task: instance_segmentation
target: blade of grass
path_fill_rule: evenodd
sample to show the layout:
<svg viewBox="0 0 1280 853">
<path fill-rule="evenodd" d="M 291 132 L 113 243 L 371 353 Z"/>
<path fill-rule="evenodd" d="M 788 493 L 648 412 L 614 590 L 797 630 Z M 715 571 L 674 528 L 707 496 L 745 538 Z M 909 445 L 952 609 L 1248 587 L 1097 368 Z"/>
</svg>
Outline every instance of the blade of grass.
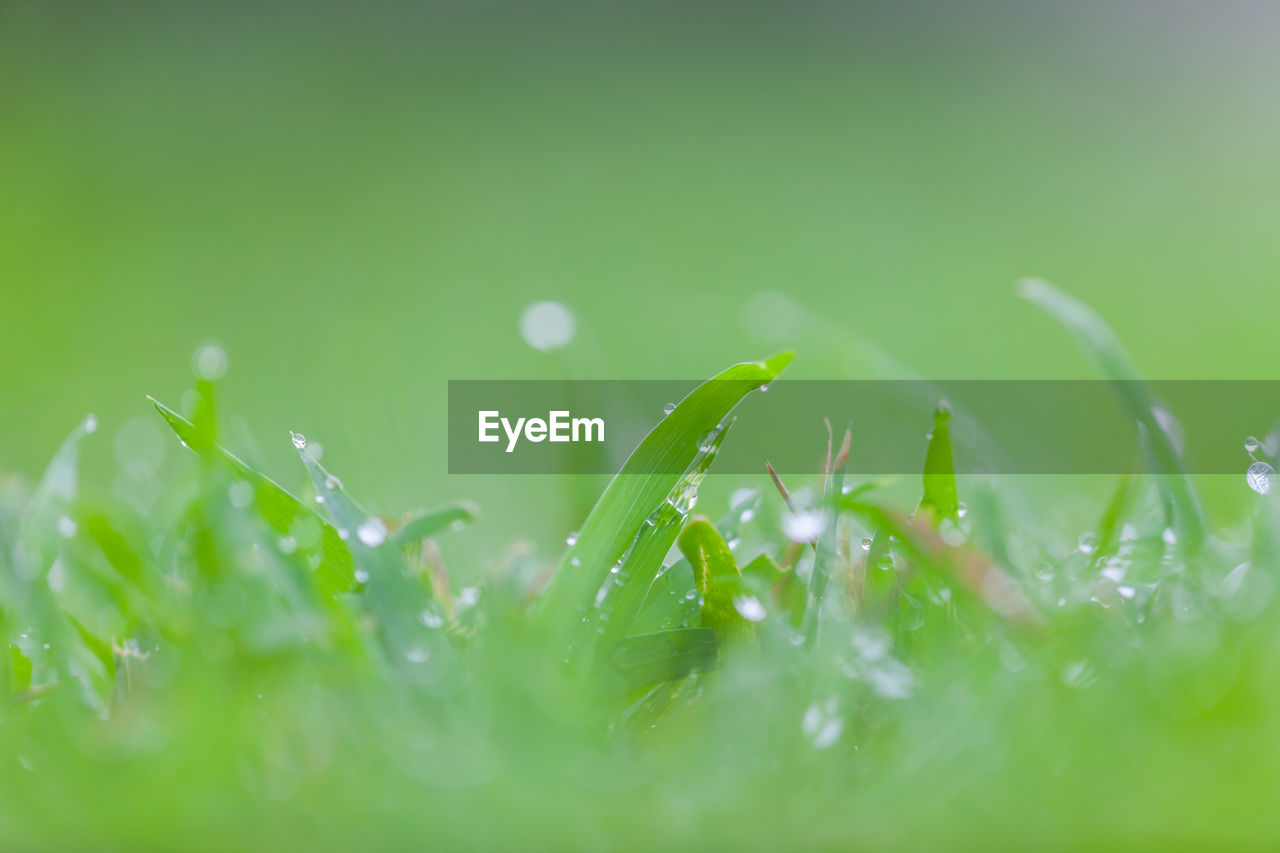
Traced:
<svg viewBox="0 0 1280 853">
<path fill-rule="evenodd" d="M 469 501 L 460 501 L 445 507 L 421 513 L 412 517 L 390 535 L 390 540 L 393 547 L 399 548 L 414 544 L 441 531 L 474 522 L 479 518 L 479 508 Z"/>
<path fill-rule="evenodd" d="M 617 685 L 621 690 L 641 689 L 663 682 L 681 678 L 696 670 L 705 670 L 714 665 L 717 657 L 717 639 L 714 631 L 704 628 L 682 628 L 655 632 L 627 637 L 613 654 L 612 665 L 618 676 Z"/>
<path fill-rule="evenodd" d="M 429 600 L 423 587 L 411 579 L 402 554 L 388 543 L 385 526 L 348 496 L 341 481 L 329 473 L 303 446 L 298 448 L 299 456 L 339 535 L 349 546 L 358 566 L 356 580 L 367 587 L 384 642 L 392 654 L 393 664 L 410 680 L 421 683 L 436 681 L 451 658 L 451 649 L 442 631 L 426 626 L 420 618 Z"/>
<path fill-rule="evenodd" d="M 1178 452 L 1168 433 L 1156 417 L 1157 403 L 1150 395 L 1135 364 L 1112 330 L 1092 308 L 1038 278 L 1020 282 L 1019 294 L 1058 320 L 1074 337 L 1102 375 L 1112 381 L 1112 386 L 1130 416 L 1142 427 L 1160 489 L 1175 510 L 1171 523 L 1188 553 L 1195 553 L 1204 542 L 1206 527 L 1198 497 L 1185 472 Z"/>
<path fill-rule="evenodd" d="M 216 445 L 206 445 L 205 453 L 212 454 L 229 465 L 233 472 L 253 486 L 255 503 L 262 516 L 273 529 L 282 536 L 287 536 L 298 520 L 313 520 L 320 524 L 320 564 L 314 573 L 323 592 L 330 594 L 348 590 L 354 581 L 354 566 L 352 555 L 334 527 L 321 516 L 268 477 L 252 468 L 224 448 Z M 192 448 L 201 446 L 195 426 L 176 412 L 152 398 L 147 397 L 180 440 Z"/>
<path fill-rule="evenodd" d="M 793 358 L 792 352 L 784 352 L 762 362 L 735 365 L 695 389 L 641 441 L 590 512 L 575 542 L 566 551 L 534 617 L 553 647 L 568 652 L 579 609 L 589 607 L 609 572 L 635 540 L 637 532 L 648 516 L 678 488 L 708 435 L 721 428 L 724 420 L 748 393 L 772 382 Z"/>
<path fill-rule="evenodd" d="M 738 611 L 738 602 L 746 593 L 742 581 L 742 574 L 729 547 L 708 519 L 698 518 L 686 525 L 678 540 L 678 546 L 692 567 L 696 586 L 702 597 L 701 616 L 702 625 L 714 631 L 722 647 L 756 639 L 755 625 Z"/>
</svg>

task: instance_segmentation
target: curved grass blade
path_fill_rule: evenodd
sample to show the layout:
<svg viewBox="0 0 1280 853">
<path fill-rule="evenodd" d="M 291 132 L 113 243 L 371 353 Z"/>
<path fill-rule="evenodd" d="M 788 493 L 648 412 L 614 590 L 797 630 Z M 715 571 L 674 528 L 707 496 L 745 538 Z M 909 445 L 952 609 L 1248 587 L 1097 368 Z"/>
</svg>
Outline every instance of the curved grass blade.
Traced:
<svg viewBox="0 0 1280 853">
<path fill-rule="evenodd" d="M 323 499 L 323 505 L 338 529 L 338 535 L 345 538 L 358 566 L 355 579 L 366 586 L 385 642 L 393 654 L 394 665 L 411 680 L 424 683 L 437 680 L 442 672 L 441 665 L 451 659 L 451 649 L 442 631 L 427 626 L 420 618 L 429 601 L 426 590 L 409 576 L 404 560 L 398 549 L 390 546 L 384 523 L 364 510 L 348 496 L 340 480 L 329 473 L 303 446 L 298 453 L 317 492 Z"/>
<path fill-rule="evenodd" d="M 300 520 L 319 522 L 321 528 L 320 551 L 320 564 L 315 574 L 323 592 L 332 594 L 350 589 L 354 579 L 354 566 L 352 555 L 334 527 L 313 510 L 272 480 L 249 466 L 224 448 L 217 445 L 206 445 L 207 450 L 223 460 L 240 477 L 250 483 L 253 488 L 255 503 L 263 517 L 276 532 L 285 537 Z M 148 398 L 180 440 L 192 448 L 201 447 L 201 442 L 195 426 L 180 415 L 149 396 Z"/>
<path fill-rule="evenodd" d="M 473 503 L 466 501 L 460 501 L 454 504 L 438 509 L 421 513 L 412 517 L 390 535 L 390 541 L 393 547 L 400 548 L 415 544 L 441 531 L 473 522 L 479 518 L 479 508 Z"/>
<path fill-rule="evenodd" d="M 574 544 L 565 553 L 535 615 L 553 647 L 568 651 L 580 608 L 589 607 L 609 574 L 635 540 L 641 524 L 679 487 L 708 437 L 723 429 L 723 422 L 746 394 L 772 382 L 793 358 L 793 353 L 783 352 L 766 361 L 735 365 L 695 389 L 641 441 L 590 512 Z"/>
<path fill-rule="evenodd" d="M 739 600 L 746 595 L 742 574 L 730 549 L 713 525 L 705 518 L 698 518 L 689 523 L 680 534 L 678 545 L 693 569 L 694 580 L 702 598 L 701 617 L 703 626 L 713 630 L 722 645 L 728 645 L 743 640 L 756 640 L 755 624 L 743 616 L 738 609 Z"/>
<path fill-rule="evenodd" d="M 1020 294 L 1058 320 L 1074 337 L 1102 375 L 1112 381 L 1112 386 L 1131 417 L 1143 428 L 1152 461 L 1161 491 L 1174 509 L 1173 526 L 1189 553 L 1197 551 L 1205 539 L 1205 522 L 1198 498 L 1183 468 L 1179 454 L 1167 431 L 1156 417 L 1157 403 L 1150 395 L 1135 364 L 1114 333 L 1093 309 L 1042 280 L 1032 279 L 1019 283 Z"/>
</svg>

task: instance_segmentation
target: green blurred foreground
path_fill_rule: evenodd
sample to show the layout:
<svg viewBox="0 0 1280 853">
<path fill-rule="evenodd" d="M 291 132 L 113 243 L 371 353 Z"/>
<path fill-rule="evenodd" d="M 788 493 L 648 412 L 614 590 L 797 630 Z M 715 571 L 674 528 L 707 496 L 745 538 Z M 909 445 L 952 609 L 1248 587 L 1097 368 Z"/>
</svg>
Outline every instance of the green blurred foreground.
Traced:
<svg viewBox="0 0 1280 853">
<path fill-rule="evenodd" d="M 88 498 L 77 482 L 77 455 L 97 429 L 91 417 L 68 437 L 35 490 L 6 480 L 0 510 L 4 702 L 0 714 L 0 847 L 25 850 L 382 848 L 735 849 L 1250 848 L 1276 843 L 1272 797 L 1280 778 L 1277 588 L 1280 547 L 1265 441 L 1252 443 L 1256 507 L 1250 527 L 1208 530 L 1170 439 L 1145 398 L 1126 401 L 1145 437 L 1150 475 L 1125 477 L 1079 541 L 1020 522 L 1012 483 L 957 493 L 945 407 L 939 407 L 927 445 L 920 500 L 912 516 L 880 499 L 877 484 L 846 479 L 838 430 L 823 480 L 735 493 L 728 508 L 696 506 L 698 486 L 730 429 L 743 380 L 767 385 L 791 357 L 734 366 L 684 399 L 635 450 L 553 568 L 516 549 L 476 586 L 456 586 L 434 540 L 461 534 L 477 510 L 464 503 L 388 521 L 367 514 L 300 435 L 292 436 L 309 484 L 297 498 L 220 446 L 216 405 L 225 355 L 207 347 L 193 361 L 197 384 L 179 412 L 157 403 L 157 416 L 193 454 L 177 477 L 133 472 L 149 503 Z M 1081 339 L 1105 376 L 1131 372 L 1125 352 L 1091 311 L 1043 284 L 1026 292 Z"/>
</svg>

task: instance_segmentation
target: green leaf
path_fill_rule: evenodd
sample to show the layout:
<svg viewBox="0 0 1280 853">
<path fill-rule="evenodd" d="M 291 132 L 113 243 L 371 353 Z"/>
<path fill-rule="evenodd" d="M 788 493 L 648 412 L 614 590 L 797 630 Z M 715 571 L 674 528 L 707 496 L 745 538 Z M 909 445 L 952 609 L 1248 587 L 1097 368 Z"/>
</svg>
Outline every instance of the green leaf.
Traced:
<svg viewBox="0 0 1280 853">
<path fill-rule="evenodd" d="M 575 542 L 565 553 L 535 615 L 553 647 L 569 651 L 580 609 L 589 608 L 613 568 L 636 540 L 640 527 L 665 501 L 684 502 L 681 492 L 688 484 L 691 465 L 698 459 L 707 440 L 716 438 L 725 427 L 724 421 L 746 394 L 774 380 L 794 356 L 786 351 L 766 361 L 736 365 L 696 388 L 642 440 L 591 510 Z"/>
<path fill-rule="evenodd" d="M 690 522 L 681 533 L 677 544 L 692 566 L 695 583 L 703 599 L 701 613 L 703 626 L 713 629 L 722 644 L 744 639 L 756 639 L 755 625 L 738 611 L 735 600 L 746 594 L 742 581 L 742 575 L 727 544 L 712 524 L 706 518 L 699 518 Z"/>
<path fill-rule="evenodd" d="M 697 592 L 689 562 L 681 559 L 660 573 L 652 583 L 641 609 L 631 627 L 634 633 L 647 633 L 664 629 L 696 626 L 700 619 L 700 610 L 697 600 Z"/>
<path fill-rule="evenodd" d="M 435 681 L 443 670 L 441 666 L 451 659 L 451 651 L 443 631 L 425 626 L 420 618 L 429 601 L 426 590 L 409 576 L 402 553 L 388 542 L 385 524 L 358 505 L 346 492 L 340 480 L 331 474 L 304 447 L 297 450 L 318 495 L 323 498 L 323 506 L 350 548 L 360 570 L 355 579 L 365 585 L 372 601 L 372 611 L 378 620 L 384 641 L 391 653 L 394 665 L 414 681 Z"/>
<path fill-rule="evenodd" d="M 64 441 L 51 460 L 31 499 L 21 526 L 20 538 L 19 571 L 27 579 L 44 576 L 61 550 L 64 539 L 59 530 L 59 519 L 70 514 L 77 487 L 77 469 L 81 444 L 83 439 L 97 430 L 96 418 L 90 415 L 79 424 Z"/>
<path fill-rule="evenodd" d="M 399 548 L 419 543 L 423 539 L 428 538 L 441 531 L 459 525 L 469 524 L 479 518 L 479 508 L 469 501 L 460 501 L 448 506 L 415 515 L 394 531 L 389 538 L 393 547 Z"/>
<path fill-rule="evenodd" d="M 627 637 L 619 645 L 612 658 L 612 666 L 620 676 L 620 688 L 626 690 L 648 687 L 658 683 L 683 677 L 696 670 L 707 670 L 715 664 L 717 653 L 717 638 L 713 631 L 703 628 L 686 628 L 661 631 Z"/>
<path fill-rule="evenodd" d="M 221 446 L 205 444 L 205 452 L 225 462 L 236 475 L 250 483 L 253 488 L 256 506 L 267 523 L 281 536 L 287 535 L 299 520 L 313 520 L 321 525 L 320 564 L 314 573 L 322 590 L 329 594 L 349 589 L 354 579 L 354 565 L 351 553 L 335 528 L 321 516 L 272 480 L 249 466 Z M 201 446 L 199 437 L 193 424 L 177 413 L 152 398 L 148 398 L 180 440 L 193 448 Z"/>
<path fill-rule="evenodd" d="M 1021 295 L 1057 319 L 1075 338 L 1102 375 L 1112 381 L 1112 387 L 1128 413 L 1143 429 L 1150 455 L 1161 490 L 1174 509 L 1174 517 L 1171 522 L 1181 542 L 1190 553 L 1198 550 L 1205 538 L 1205 522 L 1198 498 L 1184 470 L 1179 454 L 1166 430 L 1156 417 L 1157 403 L 1150 395 L 1133 361 L 1111 329 L 1090 307 L 1041 280 L 1027 280 L 1020 284 Z"/>
<path fill-rule="evenodd" d="M 937 519 L 958 517 L 959 507 L 950 429 L 951 409 L 944 399 L 935 408 L 933 429 L 929 440 L 922 478 L 923 492 L 917 512 L 930 511 Z"/>
<path fill-rule="evenodd" d="M 32 663 L 23 653 L 17 645 L 9 643 L 10 665 L 10 692 L 16 694 L 30 689 L 33 669 Z"/>
</svg>

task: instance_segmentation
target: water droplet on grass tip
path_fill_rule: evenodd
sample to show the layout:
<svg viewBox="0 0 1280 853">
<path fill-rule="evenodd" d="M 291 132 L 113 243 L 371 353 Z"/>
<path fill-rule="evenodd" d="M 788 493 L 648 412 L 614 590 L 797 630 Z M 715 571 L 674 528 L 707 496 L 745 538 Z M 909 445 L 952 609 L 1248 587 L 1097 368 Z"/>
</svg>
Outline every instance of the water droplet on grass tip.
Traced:
<svg viewBox="0 0 1280 853">
<path fill-rule="evenodd" d="M 1253 436 L 1249 436 L 1245 439 L 1244 448 L 1248 454 L 1252 454 L 1258 451 L 1261 445 L 1260 440 Z"/>
<path fill-rule="evenodd" d="M 573 314 L 562 304 L 550 301 L 533 303 L 525 309 L 520 318 L 519 325 L 521 336 L 528 345 L 540 351 L 548 351 L 563 348 L 574 339 L 576 323 Z"/>
<path fill-rule="evenodd" d="M 1269 463 L 1258 461 L 1249 466 L 1246 475 L 1246 482 L 1252 490 L 1261 495 L 1268 495 L 1273 491 L 1275 470 Z"/>
<path fill-rule="evenodd" d="M 291 440 L 296 449 L 300 450 L 306 448 L 307 444 L 306 438 L 303 434 L 290 431 Z"/>
<path fill-rule="evenodd" d="M 380 518 L 370 517 L 357 528 L 357 536 L 362 543 L 369 547 L 378 547 L 385 541 L 387 534 L 387 528 Z"/>
<path fill-rule="evenodd" d="M 1085 532 L 1080 535 L 1077 546 L 1080 553 L 1087 554 L 1091 554 L 1098 548 L 1098 538 L 1093 532 Z"/>
<path fill-rule="evenodd" d="M 664 414 L 668 415 L 672 413 L 676 408 L 676 403 L 667 403 L 664 407 Z"/>
<path fill-rule="evenodd" d="M 576 532 L 572 532 L 567 536 L 565 540 L 567 545 L 571 547 L 575 546 L 578 540 L 579 534 Z"/>
<path fill-rule="evenodd" d="M 96 416 L 92 414 L 88 414 L 83 423 L 84 428 L 86 433 L 91 434 L 97 431 L 98 423 Z"/>
</svg>

